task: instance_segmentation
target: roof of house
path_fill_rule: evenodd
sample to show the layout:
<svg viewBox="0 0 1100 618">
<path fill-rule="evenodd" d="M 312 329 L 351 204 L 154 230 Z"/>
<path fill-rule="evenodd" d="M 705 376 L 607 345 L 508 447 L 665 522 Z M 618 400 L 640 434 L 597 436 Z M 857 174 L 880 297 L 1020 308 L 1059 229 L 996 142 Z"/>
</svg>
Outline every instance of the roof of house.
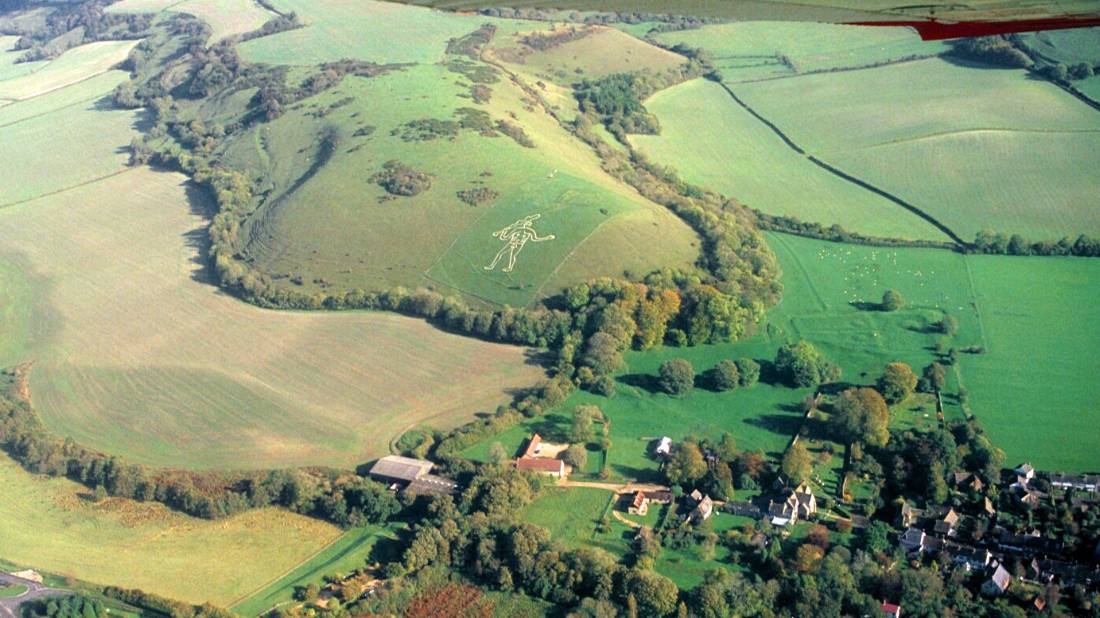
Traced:
<svg viewBox="0 0 1100 618">
<path fill-rule="evenodd" d="M 540 434 L 536 433 L 530 438 L 527 448 L 524 453 L 523 457 L 530 458 L 534 457 L 537 453 L 542 440 Z"/>
<path fill-rule="evenodd" d="M 561 473 L 564 467 L 563 460 L 543 458 L 520 458 L 516 460 L 517 468 L 521 470 L 530 470 L 535 471 Z"/>
<path fill-rule="evenodd" d="M 1015 472 L 1024 475 L 1034 474 L 1034 468 L 1028 463 L 1024 463 L 1015 468 Z"/>
<path fill-rule="evenodd" d="M 372 467 L 369 473 L 372 476 L 378 476 L 389 479 L 403 480 L 410 482 L 430 472 L 434 464 L 429 461 L 399 456 L 390 455 L 379 459 Z"/>
<path fill-rule="evenodd" d="M 645 493 L 641 491 L 637 491 L 635 494 L 631 504 L 636 508 L 640 508 L 648 499 Z"/>
<path fill-rule="evenodd" d="M 989 580 L 1002 591 L 1006 590 L 1011 580 L 1011 577 L 1007 570 L 1004 569 L 1003 565 L 999 565 Z"/>
<path fill-rule="evenodd" d="M 892 614 L 898 614 L 901 608 L 900 605 L 895 604 L 884 601 L 882 604 L 882 610 L 887 613 Z"/>
</svg>

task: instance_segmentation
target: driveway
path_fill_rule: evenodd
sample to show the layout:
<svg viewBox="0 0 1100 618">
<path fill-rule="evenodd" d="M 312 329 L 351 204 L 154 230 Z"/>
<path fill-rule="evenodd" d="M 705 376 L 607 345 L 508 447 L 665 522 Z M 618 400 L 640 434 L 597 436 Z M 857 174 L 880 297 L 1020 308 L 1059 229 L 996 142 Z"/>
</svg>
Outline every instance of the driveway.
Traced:
<svg viewBox="0 0 1100 618">
<path fill-rule="evenodd" d="M 20 596 L 11 598 L 0 598 L 0 618 L 17 618 L 21 616 L 19 608 L 23 603 L 44 597 L 71 594 L 70 591 L 50 588 L 42 584 L 4 573 L 0 573 L 0 583 L 7 585 L 24 585 L 29 589 Z"/>
</svg>

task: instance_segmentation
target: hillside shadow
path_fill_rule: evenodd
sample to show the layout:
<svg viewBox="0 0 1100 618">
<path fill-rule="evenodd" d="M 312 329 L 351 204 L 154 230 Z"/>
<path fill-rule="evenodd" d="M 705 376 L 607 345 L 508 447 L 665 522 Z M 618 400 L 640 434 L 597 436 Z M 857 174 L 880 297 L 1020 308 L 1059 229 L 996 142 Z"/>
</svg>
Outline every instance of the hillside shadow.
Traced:
<svg viewBox="0 0 1100 618">
<path fill-rule="evenodd" d="M 217 294 L 225 294 L 216 273 L 213 262 L 210 258 L 209 253 L 211 242 L 208 230 L 208 223 L 215 211 L 207 190 L 189 180 L 183 184 L 190 213 L 203 218 L 204 224 L 182 234 L 186 246 L 194 251 L 189 261 L 196 266 L 191 270 L 190 276 L 193 281 L 213 287 Z"/>
</svg>

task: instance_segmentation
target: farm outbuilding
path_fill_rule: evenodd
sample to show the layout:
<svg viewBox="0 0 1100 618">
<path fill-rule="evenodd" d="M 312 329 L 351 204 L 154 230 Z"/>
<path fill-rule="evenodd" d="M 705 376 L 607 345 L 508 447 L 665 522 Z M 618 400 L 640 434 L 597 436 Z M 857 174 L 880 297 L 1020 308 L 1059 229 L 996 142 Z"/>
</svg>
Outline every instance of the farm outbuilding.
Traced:
<svg viewBox="0 0 1100 618">
<path fill-rule="evenodd" d="M 369 472 L 369 476 L 377 481 L 389 484 L 398 483 L 403 485 L 408 484 L 428 474 L 434 465 L 431 461 L 391 455 L 379 459 L 372 467 Z"/>
</svg>

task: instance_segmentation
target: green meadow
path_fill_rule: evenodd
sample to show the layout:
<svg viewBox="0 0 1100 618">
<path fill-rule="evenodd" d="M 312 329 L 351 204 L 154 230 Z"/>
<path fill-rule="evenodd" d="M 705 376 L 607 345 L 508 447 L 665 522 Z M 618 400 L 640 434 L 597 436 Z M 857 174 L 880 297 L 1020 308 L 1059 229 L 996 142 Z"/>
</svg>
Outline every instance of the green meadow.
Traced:
<svg viewBox="0 0 1100 618">
<path fill-rule="evenodd" d="M 517 451 L 532 431 L 565 437 L 572 407 L 583 402 L 600 406 L 611 423 L 610 469 L 614 477 L 656 481 L 658 464 L 650 455 L 653 441 L 667 434 L 677 441 L 688 435 L 717 438 L 726 430 L 733 434 L 740 449 L 761 449 L 776 461 L 800 425 L 799 403 L 811 389 L 793 389 L 770 382 L 766 371 L 762 382 L 751 388 L 722 393 L 709 391 L 702 380 L 688 396 L 676 398 L 657 391 L 654 380 L 661 361 L 686 357 L 700 374 L 722 359 L 748 357 L 770 362 L 780 344 L 806 338 L 843 369 L 842 383 L 866 385 L 874 383 L 887 363 L 903 360 L 917 371 L 937 358 L 935 324 L 947 313 L 959 321 L 959 333 L 947 343 L 956 348 L 980 347 L 984 353 L 962 353 L 958 377 L 950 370 L 944 399 L 948 419 L 965 418 L 957 397 L 960 386 L 968 390 L 970 409 L 1012 461 L 1029 460 L 1042 469 L 1091 470 L 1100 465 L 1095 449 L 1097 415 L 1089 402 L 1100 396 L 1096 383 L 1089 378 L 1098 368 L 1091 350 L 1100 340 L 1098 322 L 1084 309 L 1099 301 L 1097 290 L 1080 282 L 1092 280 L 1099 265 L 1088 259 L 1006 258 L 1002 256 L 967 256 L 944 250 L 883 248 L 825 242 L 779 234 L 767 234 L 783 268 L 784 297 L 755 336 L 738 343 L 626 353 L 627 367 L 617 377 L 617 393 L 610 398 L 580 392 L 548 416 L 535 418 L 470 448 L 465 455 L 486 460 L 490 443 L 497 441 Z M 895 410 L 895 426 L 927 426 L 928 403 L 914 400 Z M 897 289 L 908 302 L 902 310 L 887 313 L 876 309 L 884 290 Z"/>
<path fill-rule="evenodd" d="M 474 107 L 457 75 L 442 66 L 421 65 L 372 79 L 348 78 L 342 86 L 301 103 L 276 121 L 255 127 L 226 147 L 232 164 L 267 178 L 272 190 L 264 204 L 244 225 L 242 249 L 258 269 L 284 282 L 298 279 L 307 290 L 323 284 L 347 289 L 429 285 L 453 290 L 485 304 L 524 306 L 577 281 L 595 276 L 650 271 L 664 265 L 690 266 L 698 254 L 697 237 L 681 220 L 604 174 L 593 152 L 563 130 L 552 117 L 523 103 L 524 93 L 503 80 L 493 85 L 492 101 L 477 107 L 493 120 L 510 119 L 523 127 L 535 147 L 530 149 L 499 133 L 491 138 L 469 129 L 427 140 L 402 139 L 406 123 L 428 119 L 455 121 L 455 109 Z M 391 159 L 432 176 L 432 187 L 413 197 L 390 197 L 369 178 Z M 553 240 L 528 243 L 517 256 L 513 272 L 503 272 L 507 259 L 491 271 L 484 269 L 506 243 L 492 234 L 519 219 L 538 214 L 532 228 L 541 236 L 556 236 Z M 497 200 L 473 206 L 458 199 L 458 192 L 479 188 L 497 192 Z M 336 135 L 332 155 L 315 167 L 321 133 Z"/>
<path fill-rule="evenodd" d="M 712 25 L 697 29 L 657 34 L 656 39 L 668 45 L 681 43 L 708 51 L 725 81 L 736 82 L 794 76 L 803 73 L 842 69 L 890 62 L 916 55 L 935 55 L 948 49 L 943 41 L 923 42 L 911 28 L 874 28 L 818 23 L 795 22 L 752 21 Z M 779 62 L 779 56 L 784 56 L 790 63 Z"/>
<path fill-rule="evenodd" d="M 870 235 L 902 238 L 947 240 L 943 234 L 923 220 L 882 197 L 829 173 L 793 150 L 774 133 L 735 101 L 720 84 L 703 79 L 697 79 L 661 91 L 646 101 L 647 109 L 661 119 L 661 135 L 650 136 L 642 135 L 631 136 L 631 142 L 655 161 L 674 167 L 685 180 L 717 191 L 769 214 L 791 216 L 825 225 L 839 224 L 846 229 Z"/>
<path fill-rule="evenodd" d="M 984 68 L 933 59 L 859 71 L 802 76 L 797 78 L 737 85 L 734 90 L 761 115 L 775 124 L 808 152 L 911 203 L 940 220 L 966 240 L 985 229 L 1021 234 L 1029 238 L 1050 239 L 1100 230 L 1099 220 L 1080 203 L 1089 203 L 1098 186 L 1094 170 L 1100 162 L 1100 118 L 1093 109 L 1050 83 L 1030 78 L 1024 71 Z"/>
</svg>

